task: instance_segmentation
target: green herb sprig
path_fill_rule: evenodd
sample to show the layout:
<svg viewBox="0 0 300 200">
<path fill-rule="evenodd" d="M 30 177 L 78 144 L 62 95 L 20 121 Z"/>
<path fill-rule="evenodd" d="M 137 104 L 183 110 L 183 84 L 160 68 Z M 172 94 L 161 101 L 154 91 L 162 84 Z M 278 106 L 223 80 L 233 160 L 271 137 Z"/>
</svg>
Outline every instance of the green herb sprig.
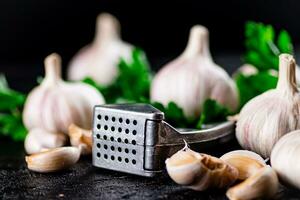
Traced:
<svg viewBox="0 0 300 200">
<path fill-rule="evenodd" d="M 278 56 L 282 53 L 286 53 L 293 54 L 293 47 L 290 35 L 288 33 L 286 30 L 280 30 L 278 36 L 276 37 L 274 29 L 271 25 L 264 25 L 263 23 L 259 23 L 250 21 L 246 23 L 245 30 L 245 42 L 246 52 L 244 56 L 245 62 L 254 65 L 259 71 L 263 71 L 267 70 L 272 69 L 278 70 L 278 64 L 279 60 Z"/>
<path fill-rule="evenodd" d="M 22 112 L 23 106 L 25 102 L 26 96 L 23 94 L 19 92 L 13 90 L 9 87 L 6 79 L 4 75 L 0 75 L 0 129 L 0 133 L 1 135 L 11 137 L 13 140 L 18 141 L 23 141 L 25 138 L 27 132 L 22 122 Z"/>
<path fill-rule="evenodd" d="M 270 70 L 274 70 L 278 71 L 279 59 L 279 55 L 282 53 L 286 53 L 293 54 L 293 47 L 290 35 L 288 33 L 286 30 L 280 30 L 278 36 L 276 36 L 274 29 L 271 25 L 267 25 L 260 23 L 250 21 L 246 23 L 245 28 L 245 45 L 246 51 L 244 55 L 244 62 L 253 65 L 257 69 L 257 73 L 249 75 L 246 75 L 241 72 L 237 73 L 234 78 L 239 91 L 240 101 L 240 108 L 251 99 L 257 96 L 270 89 L 275 88 L 277 83 L 278 77 L 273 74 Z"/>
</svg>

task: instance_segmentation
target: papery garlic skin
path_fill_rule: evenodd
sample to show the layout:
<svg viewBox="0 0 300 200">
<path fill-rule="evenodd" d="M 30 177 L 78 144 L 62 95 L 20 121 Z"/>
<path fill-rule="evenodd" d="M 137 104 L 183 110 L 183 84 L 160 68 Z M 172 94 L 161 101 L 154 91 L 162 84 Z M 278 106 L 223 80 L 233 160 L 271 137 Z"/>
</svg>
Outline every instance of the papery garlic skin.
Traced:
<svg viewBox="0 0 300 200">
<path fill-rule="evenodd" d="M 114 81 L 118 74 L 118 65 L 121 58 L 128 60 L 131 58 L 131 54 L 133 46 L 121 40 L 120 35 L 120 25 L 117 19 L 113 16 L 107 13 L 99 15 L 97 19 L 96 28 L 96 33 L 95 38 L 93 43 L 81 49 L 74 57 L 71 62 L 69 66 L 68 75 L 68 80 L 78 81 L 83 79 L 87 77 L 90 77 L 98 83 L 102 85 L 108 85 Z"/>
<path fill-rule="evenodd" d="M 27 153 L 28 154 L 32 154 L 40 152 L 44 149 L 50 149 L 54 148 L 61 147 L 66 143 L 67 139 L 66 135 L 61 133 L 52 133 L 39 128 L 35 128 L 31 130 L 30 130 L 27 135 L 24 144 L 25 149 Z"/>
<path fill-rule="evenodd" d="M 300 150 L 300 131 L 296 130 L 283 136 L 276 144 L 273 149 L 271 155 L 271 164 L 277 173 L 281 181 L 286 184 L 297 188 L 300 189 L 300 164 L 299 160 Z"/>
<path fill-rule="evenodd" d="M 58 54 L 50 54 L 45 60 L 46 75 L 42 83 L 32 91 L 31 91 L 26 100 L 23 113 L 23 120 L 24 124 L 28 130 L 35 128 L 40 128 L 46 131 L 55 133 L 56 132 L 67 133 L 69 125 L 73 123 L 77 124 L 83 128 L 90 129 L 92 125 L 92 117 L 93 107 L 96 105 L 103 104 L 105 101 L 101 94 L 94 88 L 84 83 L 68 83 L 63 81 L 60 74 L 61 68 L 61 60 Z"/>
<path fill-rule="evenodd" d="M 175 182 L 179 184 L 184 185 L 194 190 L 201 191 L 205 190 L 209 188 L 222 188 L 230 185 L 237 179 L 238 175 L 238 171 L 233 167 L 227 164 L 221 160 L 215 157 L 210 156 L 205 154 L 201 154 L 193 151 L 186 147 L 184 149 L 177 152 L 171 157 L 166 160 L 166 165 L 167 171 L 169 175 Z"/>
<path fill-rule="evenodd" d="M 92 132 L 93 131 L 89 130 L 82 129 L 74 124 L 72 124 L 69 126 L 69 130 L 68 134 L 70 138 L 70 142 L 72 146 L 79 147 L 81 148 L 81 154 L 84 155 L 88 155 L 92 153 Z"/>
<path fill-rule="evenodd" d="M 80 156 L 80 149 L 76 147 L 59 147 L 61 148 L 57 148 L 48 150 L 28 156 L 24 157 L 27 163 L 28 168 L 32 171 L 38 172 L 41 173 L 47 173 L 54 172 L 69 168 L 73 165 L 79 160 Z"/>
<path fill-rule="evenodd" d="M 272 149 L 276 142 L 284 135 L 289 132 L 300 128 L 300 123 L 298 123 L 300 118 L 300 96 L 296 85 L 295 72 L 295 60 L 291 55 L 285 54 L 280 55 L 279 78 L 276 89 L 270 90 L 250 100 L 241 110 L 237 124 L 236 131 L 236 136 L 241 146 L 245 148 L 256 152 L 265 157 L 269 157 Z"/>
<path fill-rule="evenodd" d="M 165 105 L 172 101 L 181 107 L 187 117 L 192 117 L 199 116 L 201 112 L 201 108 L 206 99 L 213 99 L 227 107 L 232 111 L 236 110 L 238 106 L 238 96 L 236 87 L 233 81 L 223 69 L 214 63 L 209 52 L 208 37 L 208 31 L 204 26 L 196 25 L 191 30 L 188 44 L 183 54 L 162 68 L 153 79 L 151 90 L 151 101 L 159 102 Z"/>
</svg>

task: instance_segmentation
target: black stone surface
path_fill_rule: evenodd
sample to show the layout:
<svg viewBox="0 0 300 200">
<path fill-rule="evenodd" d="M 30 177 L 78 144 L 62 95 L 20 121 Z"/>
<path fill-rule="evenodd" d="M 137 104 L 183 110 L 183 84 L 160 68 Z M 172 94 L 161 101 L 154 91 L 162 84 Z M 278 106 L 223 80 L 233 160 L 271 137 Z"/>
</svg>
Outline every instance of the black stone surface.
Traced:
<svg viewBox="0 0 300 200">
<path fill-rule="evenodd" d="M 158 177 L 154 178 L 147 178 L 96 168 L 92 166 L 90 157 L 86 157 L 80 160 L 76 165 L 69 169 L 58 173 L 46 174 L 41 174 L 29 171 L 26 166 L 24 158 L 25 155 L 22 143 L 15 143 L 1 138 L 0 145 L 0 199 L 139 199 L 167 199 L 178 200 L 189 199 L 212 200 L 223 200 L 227 199 L 225 195 L 225 190 L 211 190 L 204 192 L 196 192 L 176 184 L 171 180 L 165 172 Z M 289 189 L 281 187 L 276 199 L 282 199 L 293 200 L 300 199 L 300 195 L 299 191 L 293 189 Z M 216 155 L 220 155 L 233 149 L 240 149 L 235 140 L 225 145 L 216 147 L 212 154 Z"/>
</svg>

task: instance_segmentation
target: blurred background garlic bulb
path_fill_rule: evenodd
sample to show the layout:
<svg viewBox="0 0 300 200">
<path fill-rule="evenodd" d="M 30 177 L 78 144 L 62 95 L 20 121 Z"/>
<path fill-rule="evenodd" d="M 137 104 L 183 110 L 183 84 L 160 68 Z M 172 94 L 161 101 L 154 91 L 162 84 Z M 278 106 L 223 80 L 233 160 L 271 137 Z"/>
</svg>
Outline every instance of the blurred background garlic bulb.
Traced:
<svg viewBox="0 0 300 200">
<path fill-rule="evenodd" d="M 98 83 L 102 85 L 108 85 L 113 82 L 118 74 L 118 65 L 121 58 L 129 60 L 130 58 L 133 47 L 129 44 L 121 40 L 120 35 L 120 25 L 117 19 L 113 16 L 107 13 L 103 13 L 98 16 L 96 24 L 96 29 L 95 38 L 93 42 L 87 46 L 81 49 L 75 56 L 70 63 L 68 71 L 68 80 L 78 81 L 83 79 L 87 77 L 90 77 Z"/>
<path fill-rule="evenodd" d="M 299 120 L 300 118 L 300 96 L 297 87 L 295 73 L 295 66 L 296 66 L 294 58 L 288 54 L 281 54 L 279 58 L 280 59 L 279 68 L 279 77 L 276 89 L 270 90 L 250 100 L 241 110 L 237 123 L 236 132 L 236 136 L 241 146 L 245 148 L 256 152 L 265 157 L 269 157 L 272 149 L 276 142 L 285 134 L 289 132 L 300 128 Z"/>
<path fill-rule="evenodd" d="M 46 74 L 42 83 L 30 92 L 26 100 L 23 113 L 23 120 L 25 127 L 29 130 L 36 128 L 40 128 L 46 131 L 56 133 L 56 132 L 67 133 L 69 125 L 73 123 L 79 126 L 87 129 L 91 129 L 92 123 L 92 114 L 94 106 L 105 102 L 101 94 L 94 88 L 84 83 L 68 83 L 63 81 L 61 77 L 61 59 L 59 55 L 55 54 L 50 54 L 45 60 L 45 66 Z"/>
<path fill-rule="evenodd" d="M 172 101 L 181 107 L 182 107 L 184 112 L 187 117 L 197 117 L 201 112 L 201 108 L 206 99 L 214 99 L 219 103 L 227 107 L 232 111 L 236 110 L 238 106 L 238 94 L 234 82 L 222 68 L 214 63 L 210 55 L 209 46 L 208 31 L 205 27 L 198 25 L 191 28 L 188 44 L 184 52 L 176 59 L 165 66 L 158 72 L 153 81 L 151 91 L 151 101 L 159 102 L 165 105 Z"/>
</svg>

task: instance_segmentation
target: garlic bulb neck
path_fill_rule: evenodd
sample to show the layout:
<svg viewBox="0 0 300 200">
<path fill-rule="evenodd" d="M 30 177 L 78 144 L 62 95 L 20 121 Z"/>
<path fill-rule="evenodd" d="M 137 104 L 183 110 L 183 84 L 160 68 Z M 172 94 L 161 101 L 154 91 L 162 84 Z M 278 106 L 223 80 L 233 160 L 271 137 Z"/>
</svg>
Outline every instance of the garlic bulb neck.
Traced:
<svg viewBox="0 0 300 200">
<path fill-rule="evenodd" d="M 205 58 L 209 58 L 211 61 L 211 57 L 209 49 L 209 34 L 207 28 L 206 28 L 203 26 L 199 25 L 195 25 L 191 30 L 187 46 L 182 55 L 183 57 L 190 58 L 197 56 L 202 56 Z"/>
<path fill-rule="evenodd" d="M 61 58 L 58 54 L 54 53 L 45 58 L 44 62 L 46 75 L 44 80 L 42 83 L 42 85 L 46 86 L 50 86 L 55 85 L 60 82 L 62 81 L 61 76 Z"/>
<path fill-rule="evenodd" d="M 117 19 L 113 16 L 107 13 L 103 13 L 98 16 L 96 22 L 96 31 L 95 35 L 94 44 L 97 45 L 101 46 L 104 44 L 109 42 L 113 40 L 119 40 L 120 38 L 120 25 Z"/>
<path fill-rule="evenodd" d="M 293 94 L 296 92 L 298 92 L 295 73 L 296 67 L 295 59 L 291 55 L 287 54 L 281 54 L 279 57 L 279 78 L 276 89 L 281 90 L 286 92 L 290 92 Z"/>
</svg>

